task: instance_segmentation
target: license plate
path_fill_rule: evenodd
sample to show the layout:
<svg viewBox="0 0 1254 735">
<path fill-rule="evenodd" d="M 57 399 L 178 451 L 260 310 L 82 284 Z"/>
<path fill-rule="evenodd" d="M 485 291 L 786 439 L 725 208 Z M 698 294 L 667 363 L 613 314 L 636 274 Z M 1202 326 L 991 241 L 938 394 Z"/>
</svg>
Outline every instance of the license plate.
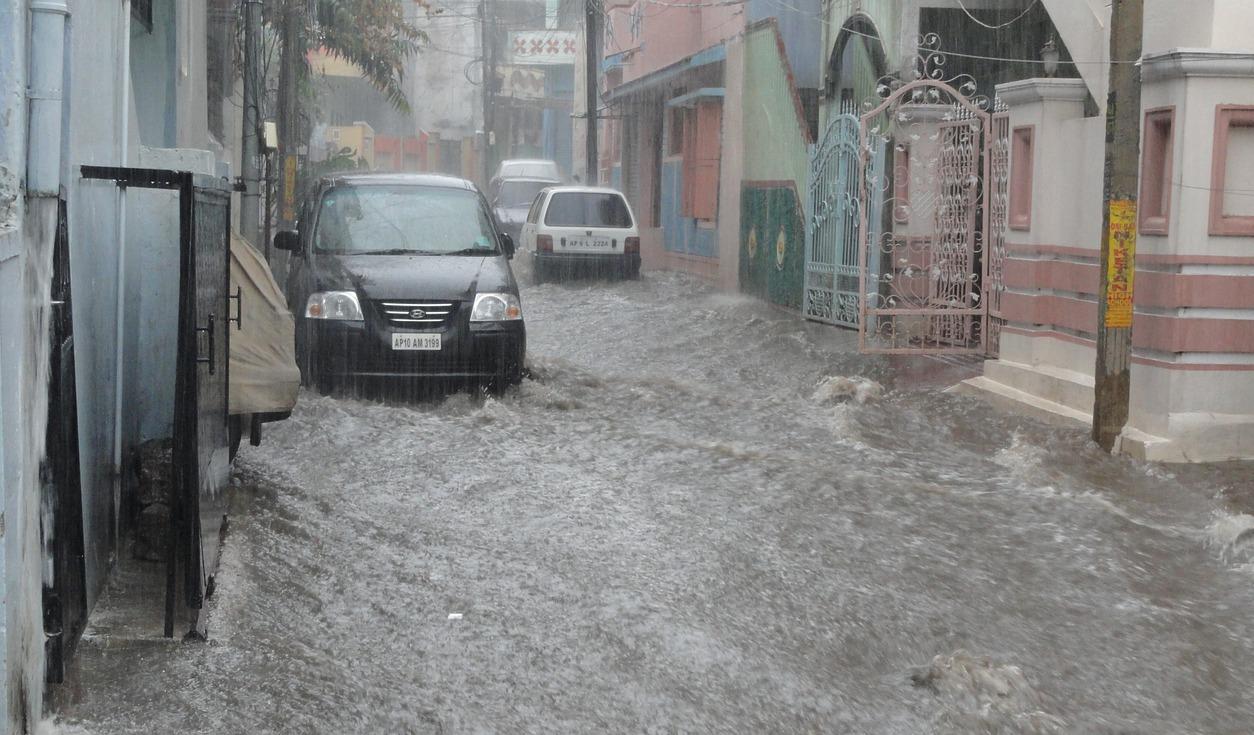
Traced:
<svg viewBox="0 0 1254 735">
<path fill-rule="evenodd" d="M 442 348 L 441 333 L 393 333 L 392 338 L 392 350 L 408 350 L 437 351 Z"/>
<path fill-rule="evenodd" d="M 568 249 L 574 249 L 594 251 L 608 251 L 612 249 L 611 239 L 607 238 L 567 238 Z"/>
</svg>

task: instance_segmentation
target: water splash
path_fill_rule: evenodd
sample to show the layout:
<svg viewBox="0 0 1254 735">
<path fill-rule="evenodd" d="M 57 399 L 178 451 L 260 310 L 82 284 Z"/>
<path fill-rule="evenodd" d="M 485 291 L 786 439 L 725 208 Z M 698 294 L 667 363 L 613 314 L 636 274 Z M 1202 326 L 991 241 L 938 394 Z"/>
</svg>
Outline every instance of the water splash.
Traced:
<svg viewBox="0 0 1254 735">
<path fill-rule="evenodd" d="M 916 686 L 930 690 L 938 698 L 941 708 L 935 723 L 939 730 L 958 732 L 1009 732 L 1051 735 L 1064 732 L 1065 723 L 1059 718 L 1043 711 L 1043 699 L 1033 688 L 1018 666 L 994 663 L 988 657 L 972 655 L 963 649 L 949 656 L 937 655 L 929 665 L 912 672 L 911 679 Z"/>
<path fill-rule="evenodd" d="M 1235 515 L 1221 512 L 1207 529 L 1206 538 L 1207 546 L 1217 552 L 1224 563 L 1254 567 L 1254 515 L 1242 514 Z"/>
<path fill-rule="evenodd" d="M 1025 439 L 1021 431 L 1015 430 L 1011 435 L 1011 443 L 1007 446 L 1000 449 L 993 455 L 992 460 L 997 464 L 1013 471 L 1018 475 L 1035 470 L 1041 467 L 1046 451 L 1041 445 L 1033 443 Z"/>
<path fill-rule="evenodd" d="M 820 381 L 812 396 L 813 401 L 820 404 L 832 404 L 851 400 L 859 404 L 863 404 L 880 399 L 884 394 L 883 386 L 875 381 L 861 377 L 830 376 Z"/>
</svg>

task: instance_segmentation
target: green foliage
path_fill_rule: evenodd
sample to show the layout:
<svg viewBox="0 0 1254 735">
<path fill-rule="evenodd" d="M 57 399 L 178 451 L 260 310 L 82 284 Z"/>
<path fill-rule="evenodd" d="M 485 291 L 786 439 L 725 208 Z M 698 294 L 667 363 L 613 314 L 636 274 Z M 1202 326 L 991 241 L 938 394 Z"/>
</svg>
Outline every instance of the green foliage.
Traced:
<svg viewBox="0 0 1254 735">
<path fill-rule="evenodd" d="M 345 172 L 368 168 L 368 163 L 365 158 L 359 157 L 355 149 L 348 147 L 343 147 L 335 154 L 322 161 L 307 161 L 300 167 L 298 174 L 297 191 L 303 192 L 308 190 L 309 185 L 323 175 Z"/>
<path fill-rule="evenodd" d="M 307 48 L 321 48 L 334 57 L 350 62 L 362 70 L 363 76 L 399 110 L 406 112 L 410 110 L 403 86 L 407 61 L 427 39 L 425 34 L 406 20 L 405 6 L 410 3 L 421 5 L 417 0 L 266 0 L 262 15 L 270 27 L 280 32 L 284 12 L 293 12 L 305 21 L 302 34 Z M 303 67 L 302 76 L 309 78 L 308 64 Z M 305 12 L 312 7 L 313 13 Z"/>
</svg>

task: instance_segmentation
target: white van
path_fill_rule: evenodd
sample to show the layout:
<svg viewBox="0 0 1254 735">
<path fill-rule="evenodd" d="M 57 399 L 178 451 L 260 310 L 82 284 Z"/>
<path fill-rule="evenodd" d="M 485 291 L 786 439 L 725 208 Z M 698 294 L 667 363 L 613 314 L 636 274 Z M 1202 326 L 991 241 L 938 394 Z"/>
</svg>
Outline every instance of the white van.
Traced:
<svg viewBox="0 0 1254 735">
<path fill-rule="evenodd" d="M 607 188 L 579 186 L 551 187 L 541 192 L 534 201 L 522 229 L 522 246 L 531 254 L 535 281 L 540 282 L 581 270 L 630 278 L 639 277 L 641 260 L 639 234 L 634 214 L 622 192 Z"/>
</svg>

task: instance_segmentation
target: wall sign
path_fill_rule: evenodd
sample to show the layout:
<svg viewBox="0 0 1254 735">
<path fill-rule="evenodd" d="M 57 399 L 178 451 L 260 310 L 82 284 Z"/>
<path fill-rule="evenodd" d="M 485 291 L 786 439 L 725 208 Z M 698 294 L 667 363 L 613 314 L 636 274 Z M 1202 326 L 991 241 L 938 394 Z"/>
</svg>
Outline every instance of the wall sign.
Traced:
<svg viewBox="0 0 1254 735">
<path fill-rule="evenodd" d="M 1110 227 L 1110 253 L 1107 265 L 1107 286 L 1105 326 L 1109 328 L 1125 328 L 1133 326 L 1133 286 L 1135 265 L 1137 202 L 1128 200 L 1110 201 L 1109 209 Z"/>
<path fill-rule="evenodd" d="M 574 64 L 578 56 L 579 50 L 578 38 L 575 32 L 554 30 L 511 32 L 509 45 L 510 63 L 515 64 Z"/>
</svg>

